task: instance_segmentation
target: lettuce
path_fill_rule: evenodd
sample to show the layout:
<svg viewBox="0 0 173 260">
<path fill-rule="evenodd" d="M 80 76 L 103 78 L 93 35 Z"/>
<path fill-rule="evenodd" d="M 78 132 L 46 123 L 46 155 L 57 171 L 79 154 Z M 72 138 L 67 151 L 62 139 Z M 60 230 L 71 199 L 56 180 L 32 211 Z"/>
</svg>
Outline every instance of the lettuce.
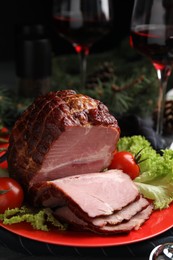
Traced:
<svg viewBox="0 0 173 260">
<path fill-rule="evenodd" d="M 66 230 L 67 226 L 63 224 L 60 223 L 53 215 L 51 209 L 47 208 L 41 209 L 35 210 L 37 209 L 30 208 L 26 206 L 20 207 L 22 208 L 9 209 L 4 212 L 4 214 L 0 214 L 0 220 L 2 220 L 3 224 L 10 224 L 19 223 L 24 221 L 30 223 L 33 228 L 37 230 L 48 231 L 49 231 L 49 228 L 50 224 L 53 226 L 57 227 L 60 230 Z"/>
<path fill-rule="evenodd" d="M 173 150 L 166 149 L 162 151 L 162 155 L 158 154 L 152 147 L 150 143 L 142 136 L 136 136 L 129 137 L 124 137 L 120 138 L 119 142 L 117 147 L 119 151 L 125 150 L 131 152 L 134 156 L 140 151 L 141 156 L 139 164 L 140 168 L 140 175 L 134 180 L 143 196 L 149 199 L 153 200 L 154 205 L 156 209 L 162 209 L 168 207 L 173 200 Z"/>
</svg>

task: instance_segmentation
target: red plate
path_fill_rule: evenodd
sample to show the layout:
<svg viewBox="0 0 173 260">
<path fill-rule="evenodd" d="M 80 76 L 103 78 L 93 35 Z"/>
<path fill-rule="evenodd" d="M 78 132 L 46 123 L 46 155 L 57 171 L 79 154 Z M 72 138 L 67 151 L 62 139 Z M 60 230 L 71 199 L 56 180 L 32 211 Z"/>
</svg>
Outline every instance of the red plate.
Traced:
<svg viewBox="0 0 173 260">
<path fill-rule="evenodd" d="M 153 237 L 162 233 L 167 230 L 173 226 L 173 217 L 172 219 L 173 211 L 173 204 L 171 204 L 169 208 L 159 211 L 153 212 L 151 216 L 143 225 L 138 231 L 132 231 L 128 234 L 124 235 L 116 235 L 107 237 L 95 235 L 96 234 L 81 232 L 74 232 L 66 231 L 62 232 L 56 229 L 54 229 L 48 232 L 41 231 L 35 230 L 27 223 L 22 223 L 9 225 L 5 225 L 0 222 L 0 226 L 11 232 L 22 236 L 28 238 L 42 242 L 60 245 L 70 246 L 87 247 L 115 246 L 129 244 L 136 242 L 142 241 Z"/>
</svg>

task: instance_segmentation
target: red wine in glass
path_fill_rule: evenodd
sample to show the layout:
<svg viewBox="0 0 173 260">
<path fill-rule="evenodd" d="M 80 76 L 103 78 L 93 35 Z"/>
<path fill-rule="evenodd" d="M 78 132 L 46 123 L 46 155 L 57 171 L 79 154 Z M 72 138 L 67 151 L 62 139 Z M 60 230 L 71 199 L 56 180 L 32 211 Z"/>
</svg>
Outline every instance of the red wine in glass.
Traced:
<svg viewBox="0 0 173 260">
<path fill-rule="evenodd" d="M 111 28 L 113 19 L 112 15 L 111 0 L 63 0 L 54 0 L 53 5 L 53 17 L 55 29 L 59 35 L 63 37 L 70 42 L 71 42 L 75 49 L 76 53 L 78 53 L 80 58 L 81 64 L 81 74 L 82 88 L 85 84 L 86 70 L 86 58 L 89 54 L 91 46 L 109 32 Z"/>
<path fill-rule="evenodd" d="M 148 57 L 152 62 L 155 68 L 160 70 L 164 70 L 168 65 L 172 66 L 173 62 L 173 25 L 169 26 L 164 26 L 142 25 L 144 26 L 139 26 L 135 31 L 131 30 L 130 41 L 130 45 L 134 48 Z"/>
<path fill-rule="evenodd" d="M 157 117 L 156 132 L 161 135 L 163 134 L 163 117 L 165 97 L 167 86 L 168 80 L 170 75 L 172 71 L 173 63 L 173 19 L 170 17 L 173 17 L 173 1 L 153 0 L 135 0 L 133 9 L 131 22 L 130 41 L 130 45 L 140 53 L 148 57 L 156 70 L 158 79 L 160 83 L 158 100 L 157 105 Z"/>
</svg>

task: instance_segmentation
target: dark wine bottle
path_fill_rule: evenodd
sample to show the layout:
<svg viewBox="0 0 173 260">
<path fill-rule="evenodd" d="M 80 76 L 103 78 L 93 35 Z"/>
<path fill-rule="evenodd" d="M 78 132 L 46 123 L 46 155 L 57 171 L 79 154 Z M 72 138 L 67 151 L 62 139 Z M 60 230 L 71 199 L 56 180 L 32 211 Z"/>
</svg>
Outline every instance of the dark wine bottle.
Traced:
<svg viewBox="0 0 173 260">
<path fill-rule="evenodd" d="M 18 79 L 18 92 L 20 96 L 26 97 L 35 97 L 41 94 L 44 94 L 49 91 L 50 87 L 51 65 L 51 45 L 49 39 L 46 34 L 43 25 L 37 24 L 39 25 L 27 25 L 23 26 L 17 31 L 16 40 L 16 72 Z"/>
</svg>

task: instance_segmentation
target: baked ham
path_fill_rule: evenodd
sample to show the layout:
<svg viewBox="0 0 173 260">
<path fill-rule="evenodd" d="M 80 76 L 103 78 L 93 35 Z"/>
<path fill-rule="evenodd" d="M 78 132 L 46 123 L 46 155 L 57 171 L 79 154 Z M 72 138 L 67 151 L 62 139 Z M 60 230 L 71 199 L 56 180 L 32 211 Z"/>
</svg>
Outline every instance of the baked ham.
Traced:
<svg viewBox="0 0 173 260">
<path fill-rule="evenodd" d="M 45 207 L 57 208 L 55 209 L 54 214 L 57 218 L 70 224 L 72 228 L 76 227 L 85 230 L 90 230 L 100 234 L 110 234 L 124 232 L 128 232 L 134 229 L 138 229 L 149 217 L 154 207 L 144 198 L 140 194 L 135 184 L 128 175 L 119 170 L 109 170 L 104 172 L 70 176 L 51 181 L 44 182 L 40 187 L 34 202 L 39 205 L 41 204 Z"/>
<path fill-rule="evenodd" d="M 110 165 L 117 142 L 120 136 L 120 131 L 116 118 L 109 113 L 108 108 L 101 102 L 85 95 L 79 94 L 72 90 L 65 90 L 63 91 L 51 92 L 37 98 L 28 108 L 17 121 L 11 132 L 7 156 L 9 173 L 11 177 L 15 178 L 23 187 L 27 199 L 28 197 L 33 206 L 38 206 L 49 207 L 55 210 L 54 214 L 68 223 L 81 229 L 88 230 L 102 234 L 111 234 L 123 232 L 128 232 L 133 229 L 138 229 L 150 215 L 153 209 L 151 204 L 140 196 L 139 192 L 135 184 L 128 175 L 119 170 L 114 170 L 104 171 Z"/>
<path fill-rule="evenodd" d="M 85 95 L 79 94 L 72 90 L 62 90 L 64 91 L 51 92 L 43 96 L 38 97 L 17 121 L 11 133 L 7 159 L 9 167 L 9 172 L 12 177 L 18 180 L 27 191 L 30 186 L 37 183 L 73 175 L 95 172 L 99 172 L 106 168 L 110 163 L 118 140 L 120 136 L 120 130 L 116 119 L 109 112 L 107 107 L 101 102 Z"/>
</svg>

